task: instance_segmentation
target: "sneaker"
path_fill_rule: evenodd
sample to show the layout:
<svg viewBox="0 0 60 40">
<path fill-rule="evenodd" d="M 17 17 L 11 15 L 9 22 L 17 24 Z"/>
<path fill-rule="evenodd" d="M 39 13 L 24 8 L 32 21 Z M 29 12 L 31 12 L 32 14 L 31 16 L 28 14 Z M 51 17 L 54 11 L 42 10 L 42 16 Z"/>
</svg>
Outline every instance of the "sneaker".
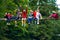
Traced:
<svg viewBox="0 0 60 40">
<path fill-rule="evenodd" d="M 37 24 L 39 24 L 38 22 Z"/>
<path fill-rule="evenodd" d="M 16 28 L 18 25 L 15 25 Z"/>
<path fill-rule="evenodd" d="M 7 23 L 7 25 L 10 25 L 10 23 Z"/>
<path fill-rule="evenodd" d="M 23 23 L 22 26 L 24 26 Z"/>
</svg>

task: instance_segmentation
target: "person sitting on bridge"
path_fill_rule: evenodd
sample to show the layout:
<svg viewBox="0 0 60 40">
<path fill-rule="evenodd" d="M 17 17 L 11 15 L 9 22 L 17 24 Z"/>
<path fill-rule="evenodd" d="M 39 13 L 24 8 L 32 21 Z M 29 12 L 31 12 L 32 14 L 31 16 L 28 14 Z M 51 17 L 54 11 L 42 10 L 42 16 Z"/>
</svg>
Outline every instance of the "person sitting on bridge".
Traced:
<svg viewBox="0 0 60 40">
<path fill-rule="evenodd" d="M 26 20 L 28 20 L 28 24 L 31 24 L 33 19 L 33 11 L 31 9 L 30 12 L 28 15 L 28 19 Z"/>
<path fill-rule="evenodd" d="M 26 5 L 26 9 L 23 9 L 22 12 L 22 26 L 26 26 L 26 22 L 27 16 L 27 12 L 28 10 Z"/>
<path fill-rule="evenodd" d="M 54 11 L 51 12 L 53 12 L 49 17 L 49 18 L 58 19 L 59 18 L 58 14 Z"/>
<path fill-rule="evenodd" d="M 36 23 L 39 24 L 39 20 L 42 19 L 42 14 L 41 16 L 40 10 L 37 10 L 36 15 L 36 20 L 37 18 Z"/>
<path fill-rule="evenodd" d="M 11 13 L 7 13 L 6 12 L 5 17 L 7 20 L 7 25 L 10 25 L 11 17 L 12 19 L 12 14 Z"/>
<path fill-rule="evenodd" d="M 36 10 L 33 11 L 33 17 L 35 25 L 36 23 Z"/>
<path fill-rule="evenodd" d="M 17 19 L 21 20 L 21 16 L 22 12 L 20 12 L 19 8 L 16 13 L 17 15 Z"/>
<path fill-rule="evenodd" d="M 39 13 L 39 9 L 38 9 L 33 12 L 33 16 L 35 23 L 35 24 L 39 24 L 39 20 L 42 19 L 42 16 L 40 12 Z"/>
</svg>

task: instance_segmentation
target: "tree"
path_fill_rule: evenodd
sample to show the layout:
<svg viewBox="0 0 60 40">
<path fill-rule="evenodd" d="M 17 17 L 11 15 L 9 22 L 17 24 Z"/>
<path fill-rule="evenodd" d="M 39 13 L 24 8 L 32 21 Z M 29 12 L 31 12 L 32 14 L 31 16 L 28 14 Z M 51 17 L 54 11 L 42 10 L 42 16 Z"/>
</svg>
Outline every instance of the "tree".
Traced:
<svg viewBox="0 0 60 40">
<path fill-rule="evenodd" d="M 6 24 L 6 21 L 0 21 L 0 36 L 1 40 L 54 40 L 56 36 L 56 38 L 57 38 L 56 35 L 56 34 L 60 33 L 60 27 L 59 23 L 60 25 L 60 20 L 40 20 L 40 25 L 31 24 L 31 25 L 26 24 L 27 26 L 26 27 L 22 27 L 21 25 L 21 21 L 18 21 L 18 26 L 16 27 L 15 28 L 14 21 L 9 22 L 12 24 L 7 26 Z M 57 0 L 0 0 L 0 17 L 3 17 L 4 13 L 7 12 L 12 12 L 13 14 L 13 12 L 16 8 L 17 10 L 20 5 L 21 5 L 25 8 L 26 5 L 28 5 L 28 9 L 29 8 L 33 10 L 36 10 L 38 6 L 40 6 L 40 10 L 43 16 L 46 17 L 54 10 L 58 10 L 58 8 L 56 6 L 55 1 Z M 57 40 L 57 39 L 56 39 L 56 40 Z"/>
</svg>

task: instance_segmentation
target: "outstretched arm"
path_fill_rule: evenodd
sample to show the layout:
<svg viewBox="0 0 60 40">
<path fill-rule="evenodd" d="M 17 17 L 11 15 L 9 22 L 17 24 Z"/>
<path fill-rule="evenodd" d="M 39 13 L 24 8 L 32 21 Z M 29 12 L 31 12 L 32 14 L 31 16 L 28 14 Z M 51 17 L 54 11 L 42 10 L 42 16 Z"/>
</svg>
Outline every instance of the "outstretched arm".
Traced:
<svg viewBox="0 0 60 40">
<path fill-rule="evenodd" d="M 26 13 L 28 13 L 28 8 L 26 4 Z"/>
<path fill-rule="evenodd" d="M 23 8 L 21 4 L 19 8 L 21 12 L 23 12 Z"/>
<path fill-rule="evenodd" d="M 52 13 L 49 17 L 50 19 L 52 17 Z"/>
<path fill-rule="evenodd" d="M 40 13 L 40 19 L 42 19 L 42 15 Z"/>
<path fill-rule="evenodd" d="M 40 6 L 39 7 L 38 5 L 37 10 L 39 10 Z"/>
</svg>

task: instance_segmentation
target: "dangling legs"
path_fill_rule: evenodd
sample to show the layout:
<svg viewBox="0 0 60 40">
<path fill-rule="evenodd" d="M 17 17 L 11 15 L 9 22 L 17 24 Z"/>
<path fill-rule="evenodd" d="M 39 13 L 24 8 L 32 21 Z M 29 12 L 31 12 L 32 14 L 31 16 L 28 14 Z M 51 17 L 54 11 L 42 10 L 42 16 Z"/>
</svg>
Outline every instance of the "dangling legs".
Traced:
<svg viewBox="0 0 60 40">
<path fill-rule="evenodd" d="M 35 18 L 35 24 L 37 24 L 37 18 Z"/>
<path fill-rule="evenodd" d="M 24 21 L 22 17 L 22 27 L 24 25 Z"/>
<path fill-rule="evenodd" d="M 24 18 L 24 26 L 26 26 L 26 18 Z"/>
<path fill-rule="evenodd" d="M 10 25 L 10 21 L 12 20 L 8 19 L 7 20 L 7 25 Z"/>
<path fill-rule="evenodd" d="M 37 24 L 39 24 L 39 19 L 37 19 Z"/>
<path fill-rule="evenodd" d="M 28 18 L 28 24 L 30 24 L 30 18 Z"/>
<path fill-rule="evenodd" d="M 15 21 L 15 26 L 17 26 L 17 21 Z"/>
</svg>

